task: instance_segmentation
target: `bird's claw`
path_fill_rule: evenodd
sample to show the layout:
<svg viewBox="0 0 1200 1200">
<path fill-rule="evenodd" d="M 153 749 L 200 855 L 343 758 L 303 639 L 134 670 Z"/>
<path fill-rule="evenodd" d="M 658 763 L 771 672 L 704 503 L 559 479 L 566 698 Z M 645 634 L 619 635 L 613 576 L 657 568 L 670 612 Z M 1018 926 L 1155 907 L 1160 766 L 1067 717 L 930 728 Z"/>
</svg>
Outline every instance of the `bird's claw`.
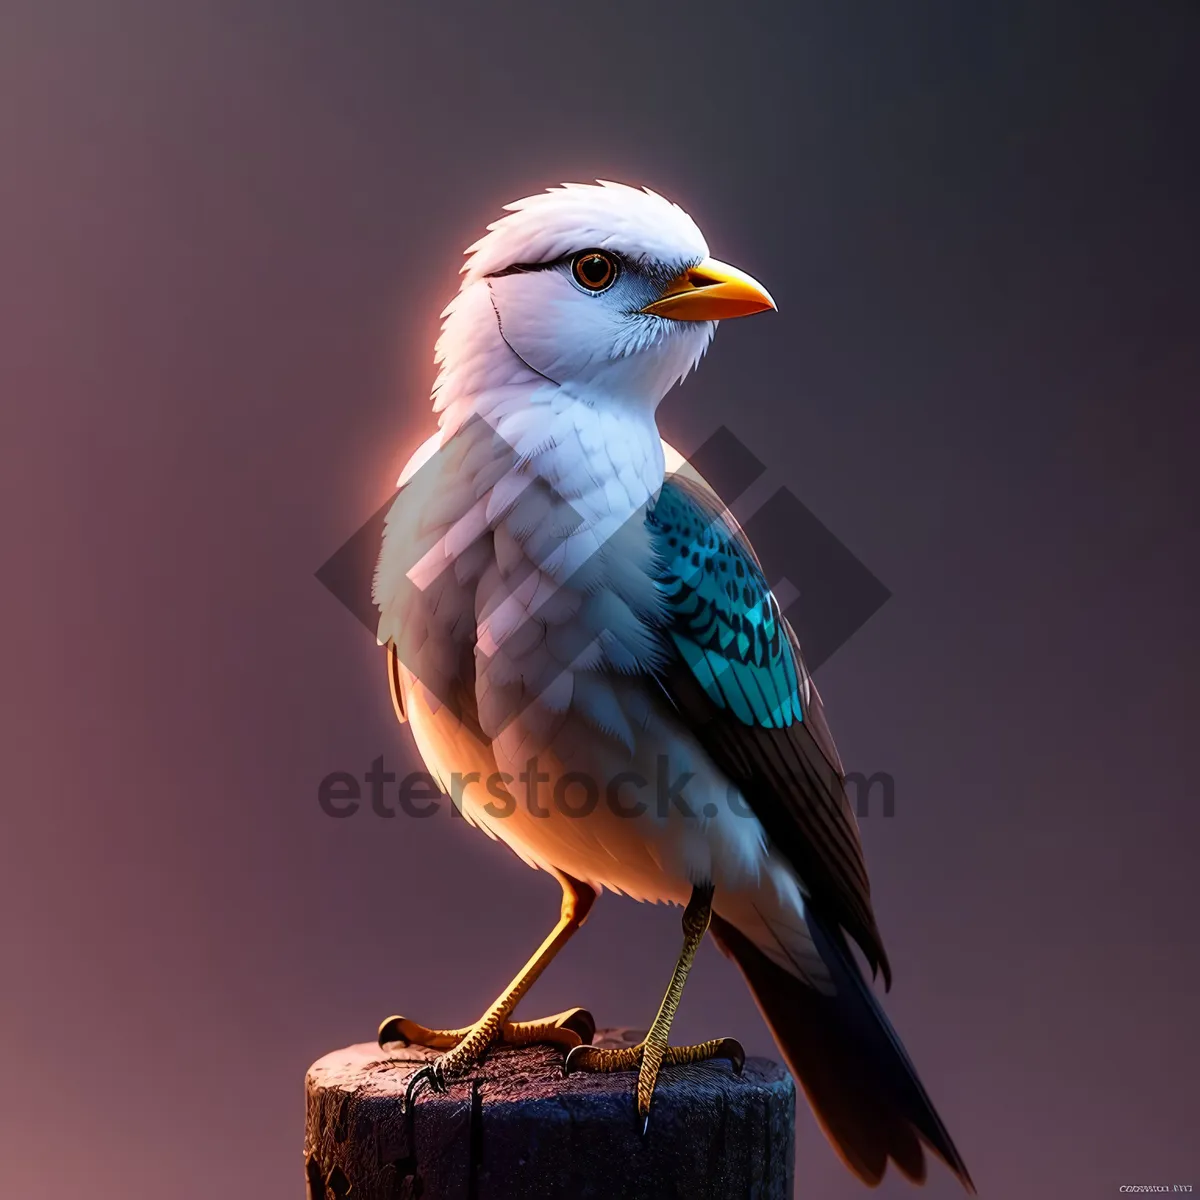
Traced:
<svg viewBox="0 0 1200 1200">
<path fill-rule="evenodd" d="M 446 1090 L 444 1074 L 441 1068 L 440 1059 L 436 1059 L 426 1064 L 413 1073 L 408 1082 L 405 1097 L 405 1109 L 411 1112 L 417 1096 L 424 1086 L 428 1086 L 434 1093 L 444 1094 Z"/>
<path fill-rule="evenodd" d="M 564 1059 L 562 1068 L 564 1077 L 569 1077 L 573 1070 L 580 1069 L 580 1060 L 586 1056 L 586 1051 L 593 1048 L 589 1043 L 582 1043 L 569 1050 Z"/>
<path fill-rule="evenodd" d="M 566 1076 L 578 1070 L 608 1071 L 637 1069 L 640 1065 L 645 1045 L 643 1041 L 633 1046 L 616 1049 L 599 1048 L 585 1043 L 571 1049 L 564 1059 L 563 1071 Z M 718 1059 L 728 1061 L 734 1075 L 739 1076 L 743 1073 L 746 1055 L 738 1039 L 725 1037 L 692 1046 L 667 1046 L 660 1065 L 674 1066 Z"/>
<path fill-rule="evenodd" d="M 592 1040 L 595 1032 L 594 1017 L 585 1009 L 577 1007 L 551 1016 L 530 1021 L 505 1021 L 493 1039 L 508 1045 L 555 1044 L 567 1049 Z M 400 1015 L 394 1015 L 383 1021 L 378 1030 L 378 1042 L 381 1048 L 418 1046 L 445 1051 L 453 1050 L 473 1033 L 473 1027 L 454 1029 L 432 1029 Z"/>
<path fill-rule="evenodd" d="M 690 1046 L 668 1046 L 654 1049 L 644 1040 L 632 1046 L 609 1049 L 583 1044 L 570 1049 L 563 1062 L 564 1077 L 580 1070 L 605 1072 L 631 1070 L 638 1071 L 636 1102 L 641 1134 L 645 1136 L 648 1130 L 652 1101 L 661 1067 L 686 1065 L 717 1059 L 727 1060 L 735 1076 L 741 1076 L 745 1063 L 745 1053 L 737 1039 L 725 1037 Z"/>
</svg>

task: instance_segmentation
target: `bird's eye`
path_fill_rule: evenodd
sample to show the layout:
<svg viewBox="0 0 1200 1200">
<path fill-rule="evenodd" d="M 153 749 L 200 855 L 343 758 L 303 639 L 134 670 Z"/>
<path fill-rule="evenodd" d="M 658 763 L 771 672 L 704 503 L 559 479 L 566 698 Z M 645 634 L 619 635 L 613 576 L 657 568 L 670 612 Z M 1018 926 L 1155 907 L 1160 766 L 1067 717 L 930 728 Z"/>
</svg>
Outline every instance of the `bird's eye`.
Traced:
<svg viewBox="0 0 1200 1200">
<path fill-rule="evenodd" d="M 617 263 L 613 257 L 603 251 L 589 250 L 576 255 L 572 262 L 572 272 L 575 279 L 586 290 L 599 293 L 610 286 L 616 278 L 618 271 Z"/>
</svg>

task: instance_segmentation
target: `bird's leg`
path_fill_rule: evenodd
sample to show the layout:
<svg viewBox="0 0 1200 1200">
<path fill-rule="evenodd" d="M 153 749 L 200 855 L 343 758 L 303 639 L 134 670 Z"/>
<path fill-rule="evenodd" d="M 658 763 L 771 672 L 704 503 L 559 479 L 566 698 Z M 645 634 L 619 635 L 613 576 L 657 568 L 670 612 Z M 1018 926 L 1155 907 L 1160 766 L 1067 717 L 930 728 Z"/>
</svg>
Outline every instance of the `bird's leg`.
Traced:
<svg viewBox="0 0 1200 1200">
<path fill-rule="evenodd" d="M 534 1022 L 510 1022 L 510 1017 L 517 1004 L 570 937 L 583 924 L 597 893 L 588 885 L 562 874 L 558 876 L 563 892 L 559 922 L 503 992 L 469 1030 L 431 1030 L 397 1015 L 388 1019 L 379 1028 L 380 1045 L 396 1041 L 417 1043 L 446 1051 L 417 1072 L 408 1085 L 410 1099 L 421 1082 L 428 1082 L 440 1091 L 447 1080 L 464 1073 L 480 1061 L 493 1042 L 504 1037 L 520 1045 L 541 1040 L 572 1046 L 581 1044 L 585 1031 L 590 1037 L 595 1028 L 590 1015 L 579 1008 Z"/>
<path fill-rule="evenodd" d="M 673 1047 L 668 1045 L 669 1031 L 680 1001 L 685 983 L 697 951 L 710 923 L 713 887 L 707 884 L 695 886 L 683 916 L 684 941 L 674 972 L 657 1014 L 643 1041 L 632 1047 L 609 1049 L 582 1045 L 570 1051 L 563 1069 L 568 1073 L 576 1069 L 605 1072 L 638 1069 L 637 1110 L 645 1131 L 648 1122 L 651 1102 L 660 1067 L 677 1065 L 719 1058 L 727 1059 L 739 1075 L 744 1064 L 744 1050 L 733 1038 L 713 1039 L 696 1045 Z"/>
</svg>

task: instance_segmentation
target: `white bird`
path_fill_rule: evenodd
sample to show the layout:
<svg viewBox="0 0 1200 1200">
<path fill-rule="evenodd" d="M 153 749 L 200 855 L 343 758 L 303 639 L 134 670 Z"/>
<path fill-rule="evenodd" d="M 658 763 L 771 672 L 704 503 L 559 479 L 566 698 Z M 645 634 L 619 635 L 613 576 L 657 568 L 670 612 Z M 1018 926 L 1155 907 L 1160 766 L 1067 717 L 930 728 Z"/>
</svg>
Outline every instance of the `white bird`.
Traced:
<svg viewBox="0 0 1200 1200">
<path fill-rule="evenodd" d="M 731 1039 L 673 1048 L 667 1036 L 693 956 L 706 931 L 738 963 L 823 1129 L 850 1169 L 870 1185 L 880 1181 L 890 1158 L 910 1180 L 925 1179 L 925 1144 L 973 1191 L 968 1172 L 848 947 L 853 939 L 873 971 L 891 980 L 841 766 L 799 646 L 740 531 L 715 494 L 660 441 L 655 412 L 662 399 L 703 357 L 719 320 L 775 308 L 766 290 L 748 275 L 712 258 L 700 229 L 682 209 L 648 190 L 603 183 L 565 186 L 517 201 L 469 250 L 460 290 L 443 315 L 433 396 L 440 427 L 408 465 L 388 519 L 374 587 L 394 700 L 433 776 L 472 823 L 563 884 L 561 920 L 495 1003 L 467 1030 L 435 1030 L 398 1016 L 383 1023 L 379 1040 L 420 1043 L 445 1051 L 420 1077 L 435 1086 L 471 1068 L 495 1041 L 553 1040 L 569 1048 L 569 1069 L 638 1069 L 637 1108 L 646 1120 L 660 1066 L 722 1056 L 740 1070 L 742 1049 Z M 591 1047 L 591 1018 L 580 1009 L 532 1023 L 511 1020 L 516 1004 L 605 890 L 685 906 L 683 948 L 661 1007 L 643 1044 L 624 1051 Z"/>
</svg>

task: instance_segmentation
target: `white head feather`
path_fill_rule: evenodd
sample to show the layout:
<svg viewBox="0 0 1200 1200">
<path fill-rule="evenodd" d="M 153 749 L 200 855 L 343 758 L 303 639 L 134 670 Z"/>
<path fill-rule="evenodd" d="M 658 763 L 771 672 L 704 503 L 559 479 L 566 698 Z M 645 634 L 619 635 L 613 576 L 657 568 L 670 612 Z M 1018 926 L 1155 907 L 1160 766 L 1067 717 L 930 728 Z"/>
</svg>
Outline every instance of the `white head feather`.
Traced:
<svg viewBox="0 0 1200 1200">
<path fill-rule="evenodd" d="M 467 248 L 468 261 L 463 265 L 464 285 L 517 263 L 541 263 L 555 260 L 587 248 L 608 249 L 636 259 L 641 258 L 681 267 L 708 257 L 708 245 L 692 218 L 681 208 L 653 191 L 602 180 L 595 185 L 569 183 L 504 205 L 508 215 L 489 224 L 487 234 Z"/>
<path fill-rule="evenodd" d="M 507 215 L 490 224 L 487 234 L 468 248 L 460 291 L 446 310 L 435 357 L 441 369 L 434 387 L 434 407 L 451 428 L 473 413 L 486 413 L 513 397 L 513 388 L 533 389 L 544 403 L 546 386 L 597 407 L 619 406 L 651 413 L 666 392 L 698 363 L 716 330 L 715 321 L 676 321 L 640 312 L 670 279 L 707 258 L 709 248 L 696 224 L 681 208 L 653 192 L 605 181 L 595 185 L 569 184 L 506 205 Z M 586 292 L 571 275 L 571 256 L 594 248 L 618 256 L 622 271 L 612 286 L 598 294 Z"/>
</svg>

